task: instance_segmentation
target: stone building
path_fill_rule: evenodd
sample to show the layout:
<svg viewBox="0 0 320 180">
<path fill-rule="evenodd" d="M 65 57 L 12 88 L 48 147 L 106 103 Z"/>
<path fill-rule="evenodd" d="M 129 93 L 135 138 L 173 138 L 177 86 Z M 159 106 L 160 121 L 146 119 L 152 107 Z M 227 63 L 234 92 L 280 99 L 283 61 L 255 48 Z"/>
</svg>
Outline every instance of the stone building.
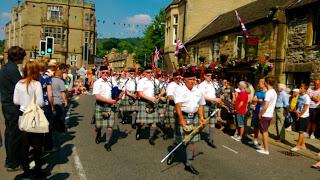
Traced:
<svg viewBox="0 0 320 180">
<path fill-rule="evenodd" d="M 136 62 L 134 58 L 134 54 L 129 54 L 127 50 L 125 50 L 122 52 L 117 52 L 117 50 L 113 48 L 111 51 L 105 58 L 109 59 L 108 60 L 109 67 L 113 69 L 114 71 L 118 71 L 132 67 L 140 67 Z"/>
<path fill-rule="evenodd" d="M 195 36 L 185 42 L 188 51 L 191 56 L 186 56 L 186 61 L 201 64 L 200 59 L 204 59 L 203 65 L 215 64 L 219 64 L 218 73 L 222 73 L 223 76 L 235 83 L 241 80 L 245 80 L 255 83 L 258 79 L 267 75 L 275 75 L 279 81 L 288 84 L 292 87 L 296 86 L 302 82 L 320 75 L 318 66 L 319 56 L 317 35 L 319 31 L 317 24 L 320 19 L 316 16 L 318 8 L 318 0 L 307 0 L 303 1 L 291 0 L 259 0 L 240 7 L 236 9 L 249 32 L 249 38 L 244 38 L 242 30 L 235 14 L 234 10 L 221 14 Z"/>
<path fill-rule="evenodd" d="M 286 83 L 291 86 L 294 86 L 304 82 L 308 84 L 310 80 L 319 79 L 320 77 L 320 54 L 319 50 L 320 40 L 320 0 L 306 0 L 288 7 L 287 13 L 288 29 L 286 56 L 285 70 L 286 76 Z"/>
<path fill-rule="evenodd" d="M 173 0 L 171 4 L 166 8 L 166 20 L 165 41 L 165 45 L 164 49 L 165 53 L 165 67 L 168 71 L 172 71 L 173 62 L 178 65 L 176 58 L 175 60 L 174 53 L 177 40 L 181 40 L 182 42 L 186 42 L 199 33 L 208 24 L 215 18 L 221 14 L 228 11 L 236 8 L 256 0 L 228 0 L 228 3 L 224 0 Z"/>
<path fill-rule="evenodd" d="M 39 48 L 40 40 L 45 38 L 47 36 L 51 36 L 55 38 L 54 53 L 51 58 L 56 59 L 59 62 L 71 64 L 76 63 L 79 67 L 83 64 L 93 64 L 94 62 L 96 51 L 96 29 L 95 4 L 91 2 L 88 3 L 83 0 L 30 0 L 20 4 L 12 9 L 12 16 L 10 22 L 7 23 L 5 29 L 5 53 L 12 46 L 18 45 L 24 48 L 27 52 L 27 59 L 35 58 L 38 59 L 46 59 L 50 58 L 48 55 L 41 57 L 39 55 Z M 32 52 L 37 49 L 37 57 Z"/>
</svg>

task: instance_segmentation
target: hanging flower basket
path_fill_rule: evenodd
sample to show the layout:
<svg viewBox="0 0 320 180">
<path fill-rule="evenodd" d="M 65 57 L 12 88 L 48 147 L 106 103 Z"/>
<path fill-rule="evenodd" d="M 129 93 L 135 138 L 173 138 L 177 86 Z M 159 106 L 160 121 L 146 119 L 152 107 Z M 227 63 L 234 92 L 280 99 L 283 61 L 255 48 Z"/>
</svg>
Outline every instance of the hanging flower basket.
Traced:
<svg viewBox="0 0 320 180">
<path fill-rule="evenodd" d="M 267 75 L 274 67 L 274 65 L 273 60 L 269 59 L 268 59 L 264 57 L 265 58 L 263 58 L 259 60 L 252 66 L 255 70 L 255 73 L 258 74 L 262 74 Z"/>
</svg>

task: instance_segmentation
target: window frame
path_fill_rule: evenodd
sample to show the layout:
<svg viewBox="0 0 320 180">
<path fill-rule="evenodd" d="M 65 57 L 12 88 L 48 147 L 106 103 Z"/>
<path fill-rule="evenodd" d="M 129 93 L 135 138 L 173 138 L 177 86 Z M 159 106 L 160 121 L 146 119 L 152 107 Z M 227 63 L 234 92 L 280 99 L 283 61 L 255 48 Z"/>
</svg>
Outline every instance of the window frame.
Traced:
<svg viewBox="0 0 320 180">
<path fill-rule="evenodd" d="M 243 35 L 236 35 L 235 42 L 235 58 L 239 58 L 241 59 L 245 58 L 245 39 Z M 240 41 L 239 40 L 241 37 L 242 41 L 241 46 L 242 46 L 240 51 L 239 50 L 240 46 L 239 48 L 240 43 L 239 45 Z M 240 52 L 240 56 L 239 53 L 239 51 Z"/>
</svg>

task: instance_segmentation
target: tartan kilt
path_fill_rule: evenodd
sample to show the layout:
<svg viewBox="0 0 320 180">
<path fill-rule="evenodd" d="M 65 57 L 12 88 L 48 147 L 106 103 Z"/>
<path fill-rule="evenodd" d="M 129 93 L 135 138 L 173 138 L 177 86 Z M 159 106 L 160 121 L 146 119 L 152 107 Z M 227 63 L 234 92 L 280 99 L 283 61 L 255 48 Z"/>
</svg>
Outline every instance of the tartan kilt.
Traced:
<svg viewBox="0 0 320 180">
<path fill-rule="evenodd" d="M 134 104 L 130 104 L 129 102 L 130 98 L 131 100 L 132 98 L 128 96 L 125 96 L 124 99 L 121 100 L 120 108 L 123 112 L 138 111 L 138 100 L 136 100 Z"/>
<path fill-rule="evenodd" d="M 167 110 L 168 112 L 167 107 L 168 107 L 167 102 L 165 102 L 159 101 L 158 105 L 158 109 L 159 121 L 164 122 L 166 118 Z"/>
<path fill-rule="evenodd" d="M 95 111 L 95 124 L 96 128 L 102 128 L 104 127 L 113 128 L 114 124 L 115 114 L 111 109 L 110 105 L 105 105 L 103 106 L 96 104 Z M 103 118 L 102 113 L 103 112 L 110 112 L 110 117 L 106 119 Z"/>
<path fill-rule="evenodd" d="M 175 106 L 173 106 L 169 104 L 167 108 L 167 112 L 166 115 L 167 115 L 165 119 L 164 123 L 169 124 L 175 124 L 176 119 Z"/>
<path fill-rule="evenodd" d="M 184 130 L 180 124 L 179 125 L 178 121 L 179 123 L 178 118 L 176 115 L 176 122 L 177 122 L 175 126 L 175 139 L 177 143 L 179 143 L 183 141 L 183 139 L 189 134 L 186 134 Z M 199 132 L 197 133 L 191 138 L 189 142 L 191 143 L 195 143 L 200 141 L 201 137 Z M 192 119 L 191 117 L 191 119 L 186 116 L 184 116 L 185 120 L 189 119 L 194 121 L 194 128 L 196 128 L 199 124 L 198 117 L 196 116 Z"/>
<path fill-rule="evenodd" d="M 205 118 L 209 117 L 212 112 L 216 109 L 216 105 L 215 103 L 207 102 L 206 101 L 206 105 L 204 107 L 205 114 Z M 209 123 L 209 124 L 213 124 L 217 123 L 217 120 L 215 116 L 214 116 L 210 118 Z"/>
<path fill-rule="evenodd" d="M 138 113 L 136 122 L 138 123 L 142 123 L 149 124 L 156 122 L 155 123 L 159 122 L 159 115 L 158 110 L 156 104 L 155 107 L 155 111 L 152 113 L 148 113 L 146 112 L 146 108 L 147 102 L 139 100 L 138 103 Z"/>
</svg>

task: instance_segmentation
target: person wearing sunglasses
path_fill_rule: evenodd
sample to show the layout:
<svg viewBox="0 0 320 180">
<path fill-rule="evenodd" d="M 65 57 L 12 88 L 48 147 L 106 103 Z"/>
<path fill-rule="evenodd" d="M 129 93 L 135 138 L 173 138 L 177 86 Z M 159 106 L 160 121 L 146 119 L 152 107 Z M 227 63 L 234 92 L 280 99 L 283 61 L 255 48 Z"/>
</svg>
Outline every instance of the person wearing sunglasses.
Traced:
<svg viewBox="0 0 320 180">
<path fill-rule="evenodd" d="M 111 151 L 111 146 L 110 141 L 112 137 L 113 131 L 114 122 L 115 114 L 111 109 L 111 106 L 116 104 L 117 102 L 116 100 L 112 99 L 111 90 L 111 86 L 112 88 L 110 81 L 108 81 L 109 77 L 109 73 L 108 68 L 107 66 L 101 66 L 100 69 L 100 74 L 101 78 L 94 82 L 93 89 L 93 94 L 96 100 L 95 113 L 95 119 L 96 137 L 95 141 L 98 145 L 101 141 L 101 132 L 102 128 L 106 128 L 106 141 L 104 147 L 107 151 Z"/>
<path fill-rule="evenodd" d="M 180 87 L 178 91 L 174 96 L 175 108 L 177 116 L 176 117 L 176 121 L 177 123 L 175 127 L 175 143 L 179 143 L 183 141 L 183 139 L 187 136 L 197 127 L 201 124 L 203 128 L 206 123 L 204 116 L 204 106 L 206 103 L 205 98 L 202 92 L 195 86 L 196 80 L 196 75 L 193 71 L 188 71 L 184 73 L 184 85 Z M 185 163 L 185 170 L 193 174 L 198 175 L 199 173 L 192 165 L 192 161 L 194 158 L 194 154 L 195 150 L 194 147 L 195 143 L 200 141 L 200 135 L 198 131 L 185 145 L 186 158 Z M 174 159 L 175 154 L 173 153 L 167 160 L 168 165 L 172 164 Z"/>
<path fill-rule="evenodd" d="M 131 123 L 133 129 L 136 129 L 136 123 L 138 106 L 138 102 L 137 100 L 138 98 L 136 93 L 137 89 L 137 85 L 138 81 L 136 78 L 135 69 L 131 68 L 129 68 L 128 71 L 129 75 L 128 79 L 123 86 L 123 91 L 125 92 L 125 96 L 124 97 L 121 101 L 121 105 L 120 108 L 123 112 L 123 114 L 130 116 L 132 120 Z"/>
<path fill-rule="evenodd" d="M 136 136 L 136 140 L 140 140 L 140 136 L 141 130 L 144 124 L 148 124 L 150 127 L 149 142 L 151 145 L 155 145 L 155 133 L 157 128 L 156 123 L 160 122 L 159 121 L 159 117 L 156 105 L 158 101 L 157 92 L 157 87 L 159 87 L 159 81 L 152 76 L 152 67 L 147 65 L 144 69 L 144 71 L 145 77 L 139 80 L 137 87 L 137 93 L 139 98 L 139 108 L 137 120 L 137 123 L 139 123 L 137 127 Z"/>
</svg>

